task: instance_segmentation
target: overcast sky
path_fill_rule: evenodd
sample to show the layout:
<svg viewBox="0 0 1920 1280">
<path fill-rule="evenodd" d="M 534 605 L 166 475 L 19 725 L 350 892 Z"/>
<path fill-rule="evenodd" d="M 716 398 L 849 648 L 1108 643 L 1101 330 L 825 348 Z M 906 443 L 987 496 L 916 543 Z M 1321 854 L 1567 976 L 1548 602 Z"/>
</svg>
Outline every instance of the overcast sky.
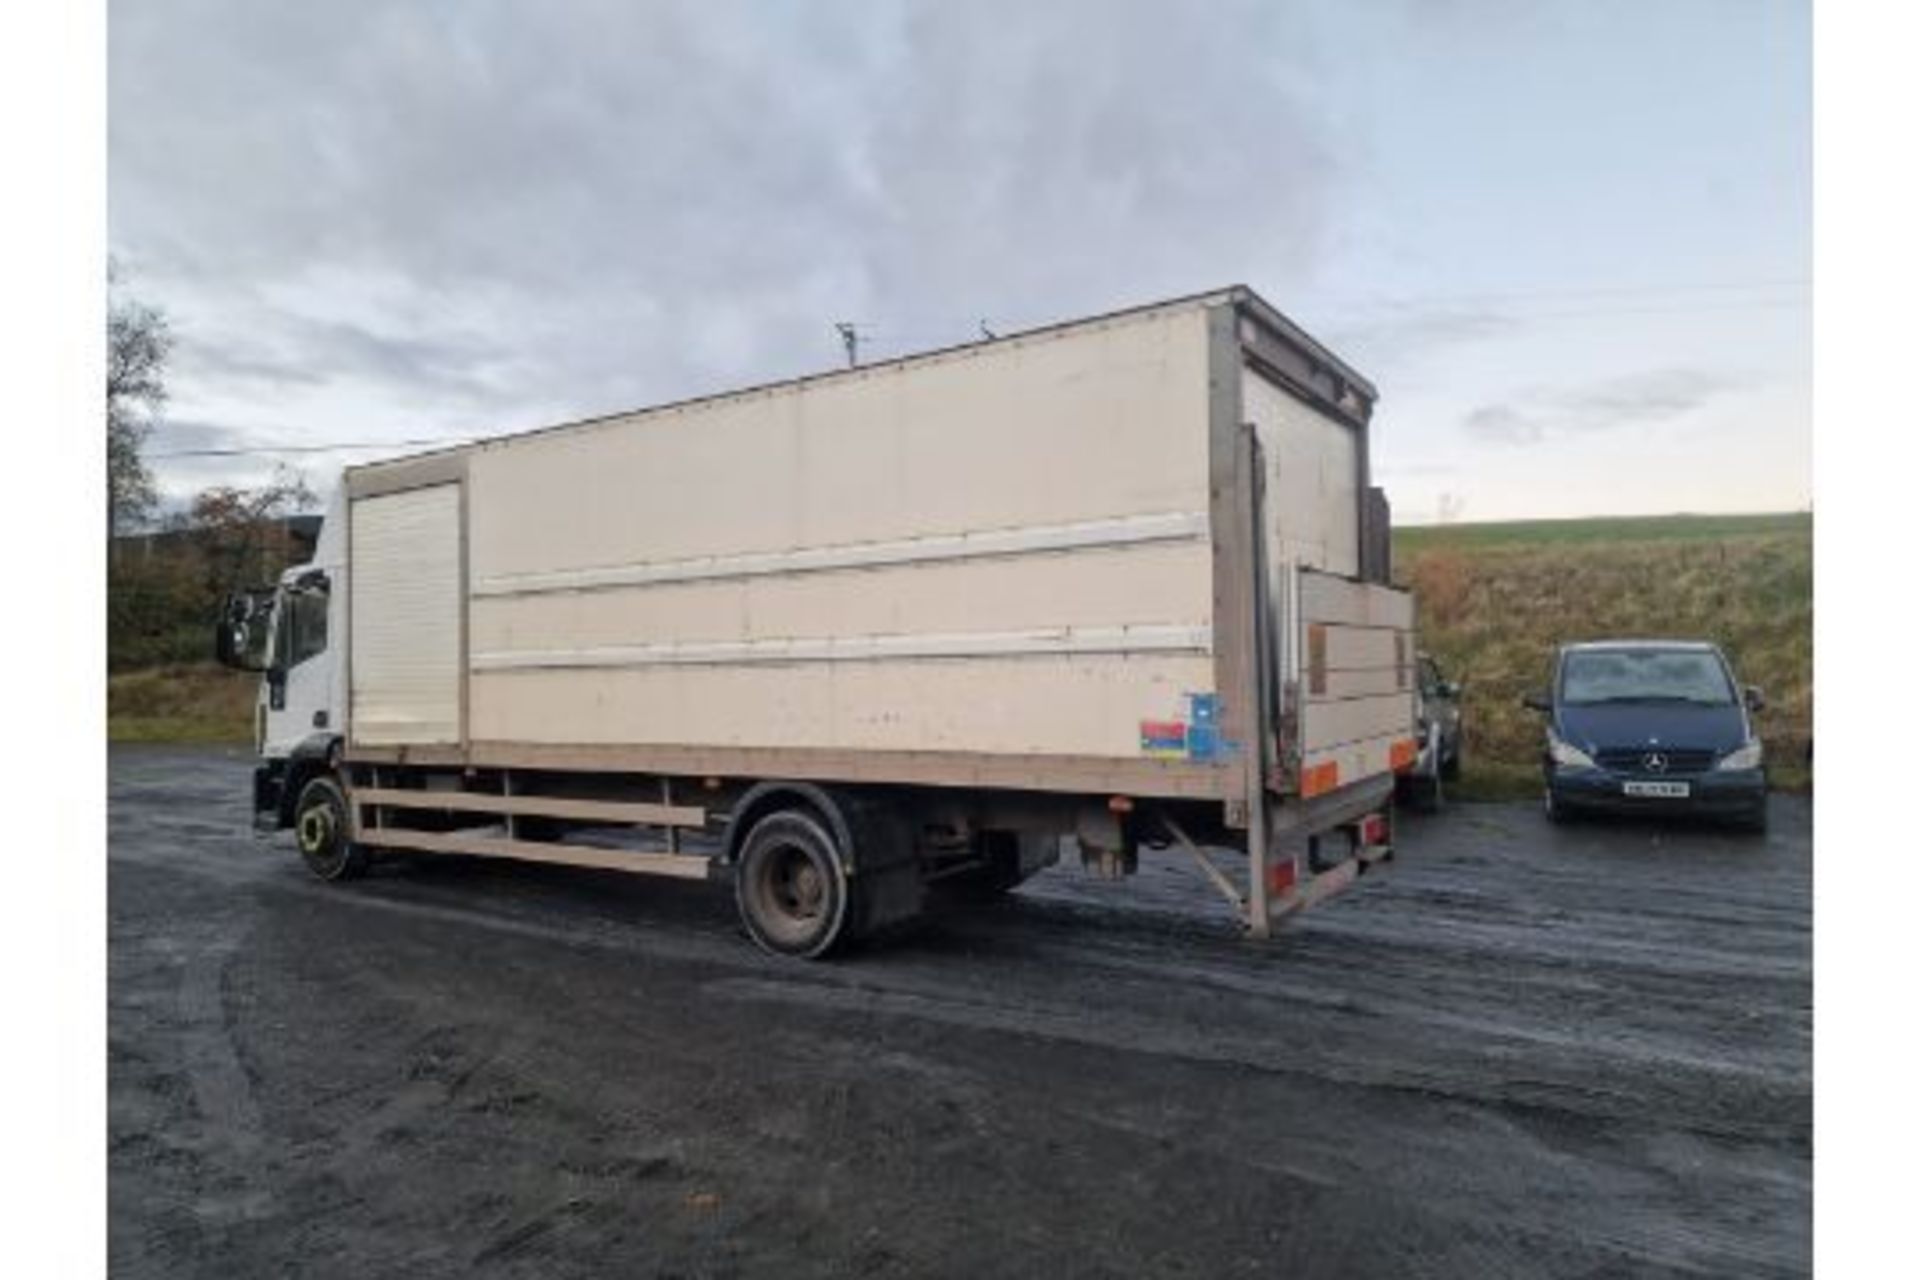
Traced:
<svg viewBox="0 0 1920 1280">
<path fill-rule="evenodd" d="M 467 438 L 819 370 L 842 359 L 833 321 L 857 321 L 875 358 L 1115 307 L 1235 282 L 1248 282 L 1379 384 L 1375 466 L 1401 520 L 1804 508 L 1810 501 L 1810 38 L 1807 5 L 1786 0 L 1422 0 L 805 4 L 589 0 L 264 4 L 254 0 L 118 0 L 110 6 L 109 237 L 128 291 L 167 310 L 178 338 L 168 419 L 149 446 L 168 494 L 260 478 L 276 458 L 163 458 L 185 450 Z M 360 451 L 284 456 L 322 491 Z"/>
</svg>

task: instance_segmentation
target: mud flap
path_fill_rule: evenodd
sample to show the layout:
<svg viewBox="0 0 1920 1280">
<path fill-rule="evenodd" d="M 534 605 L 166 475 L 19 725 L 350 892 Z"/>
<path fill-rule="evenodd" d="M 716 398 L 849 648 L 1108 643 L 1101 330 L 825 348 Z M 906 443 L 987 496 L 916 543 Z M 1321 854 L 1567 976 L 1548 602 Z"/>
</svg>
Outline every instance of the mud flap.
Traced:
<svg viewBox="0 0 1920 1280">
<path fill-rule="evenodd" d="M 286 769 L 284 761 L 277 760 L 259 764 L 253 771 L 252 784 L 252 826 L 255 833 L 273 833 L 282 829 L 283 794 Z"/>
<path fill-rule="evenodd" d="M 894 806 L 866 798 L 843 795 L 836 796 L 854 846 L 848 870 L 852 902 L 854 936 L 863 936 L 918 915 L 925 904 L 925 884 L 910 828 Z"/>
</svg>

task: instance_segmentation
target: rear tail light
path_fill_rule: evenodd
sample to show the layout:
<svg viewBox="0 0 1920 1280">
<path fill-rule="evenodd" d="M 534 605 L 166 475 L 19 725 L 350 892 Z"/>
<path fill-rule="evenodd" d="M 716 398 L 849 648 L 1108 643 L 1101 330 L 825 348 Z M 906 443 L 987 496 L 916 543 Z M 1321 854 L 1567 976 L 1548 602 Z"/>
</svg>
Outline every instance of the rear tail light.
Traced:
<svg viewBox="0 0 1920 1280">
<path fill-rule="evenodd" d="M 1276 898 L 1283 897 L 1292 891 L 1297 881 L 1297 864 L 1295 859 L 1290 857 L 1277 860 L 1269 864 L 1266 877 L 1269 894 Z"/>
<path fill-rule="evenodd" d="M 1380 813 L 1368 814 L 1361 820 L 1358 827 L 1359 843 L 1364 847 L 1388 844 L 1390 830 L 1386 816 Z"/>
</svg>

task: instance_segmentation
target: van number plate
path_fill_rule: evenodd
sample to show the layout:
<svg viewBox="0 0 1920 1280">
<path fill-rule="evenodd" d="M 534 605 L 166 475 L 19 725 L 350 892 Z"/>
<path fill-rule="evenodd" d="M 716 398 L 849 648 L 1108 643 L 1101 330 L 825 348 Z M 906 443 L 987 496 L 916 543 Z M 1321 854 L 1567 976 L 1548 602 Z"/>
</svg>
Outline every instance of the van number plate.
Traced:
<svg viewBox="0 0 1920 1280">
<path fill-rule="evenodd" d="M 1622 784 L 1625 795 L 1669 798 L 1687 798 L 1690 794 L 1690 783 L 1675 781 L 1627 781 Z"/>
</svg>

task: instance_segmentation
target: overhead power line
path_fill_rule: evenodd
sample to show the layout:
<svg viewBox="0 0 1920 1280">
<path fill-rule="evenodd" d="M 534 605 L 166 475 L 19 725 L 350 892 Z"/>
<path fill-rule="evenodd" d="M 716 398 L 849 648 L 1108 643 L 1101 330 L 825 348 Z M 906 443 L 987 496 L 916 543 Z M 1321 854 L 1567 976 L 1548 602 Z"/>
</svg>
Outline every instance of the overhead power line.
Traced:
<svg viewBox="0 0 1920 1280">
<path fill-rule="evenodd" d="M 1351 310 L 1429 308 L 1485 304 L 1490 305 L 1589 299 L 1666 297 L 1681 298 L 1695 294 L 1806 292 L 1813 283 L 1807 279 L 1785 279 L 1770 281 L 1704 283 L 1683 285 L 1597 287 L 1577 289 L 1548 289 L 1472 294 L 1409 296 L 1397 298 L 1356 298 L 1348 305 Z"/>
<path fill-rule="evenodd" d="M 151 460 L 194 458 L 211 458 L 308 454 L 375 449 L 424 447 L 470 443 L 468 438 L 445 437 L 396 440 L 294 445 L 265 445 L 241 447 L 177 450 L 151 453 L 144 455 Z"/>
</svg>

